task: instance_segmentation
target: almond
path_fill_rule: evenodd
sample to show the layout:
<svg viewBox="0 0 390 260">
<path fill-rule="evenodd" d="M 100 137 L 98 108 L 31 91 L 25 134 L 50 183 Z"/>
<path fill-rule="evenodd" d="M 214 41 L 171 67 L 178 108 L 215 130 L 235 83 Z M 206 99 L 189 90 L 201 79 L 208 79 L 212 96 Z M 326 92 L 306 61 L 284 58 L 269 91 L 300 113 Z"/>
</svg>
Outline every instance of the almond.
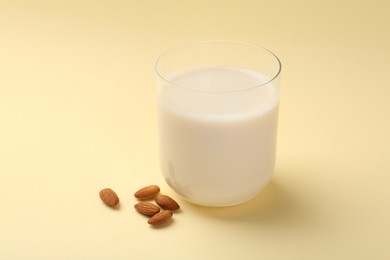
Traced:
<svg viewBox="0 0 390 260">
<path fill-rule="evenodd" d="M 144 187 L 136 192 L 134 195 L 137 198 L 141 200 L 153 199 L 160 191 L 160 188 L 156 185 L 151 185 Z"/>
<path fill-rule="evenodd" d="M 172 219 L 172 215 L 173 215 L 172 211 L 168 210 L 164 210 L 156 214 L 148 220 L 148 223 L 153 226 L 157 226 L 162 225 L 166 223 Z"/>
<path fill-rule="evenodd" d="M 119 202 L 119 198 L 115 192 L 112 189 L 108 188 L 104 188 L 106 189 L 102 189 L 99 194 L 100 197 L 105 204 L 111 207 L 112 207 L 116 206 Z"/>
<path fill-rule="evenodd" d="M 180 207 L 178 203 L 173 199 L 170 197 L 166 195 L 158 195 L 155 200 L 156 203 L 162 208 L 166 210 L 178 210 Z"/>
<path fill-rule="evenodd" d="M 152 203 L 148 202 L 140 202 L 134 205 L 134 206 L 137 211 L 142 214 L 148 216 L 153 216 L 158 213 L 160 212 L 160 208 L 156 205 Z"/>
</svg>

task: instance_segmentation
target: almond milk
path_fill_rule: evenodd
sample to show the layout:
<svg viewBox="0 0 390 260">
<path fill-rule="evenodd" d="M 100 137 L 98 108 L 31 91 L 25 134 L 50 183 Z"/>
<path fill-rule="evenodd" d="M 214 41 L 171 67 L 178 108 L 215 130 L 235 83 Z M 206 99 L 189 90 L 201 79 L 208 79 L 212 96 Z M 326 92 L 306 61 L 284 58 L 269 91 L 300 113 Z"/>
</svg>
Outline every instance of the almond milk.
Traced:
<svg viewBox="0 0 390 260">
<path fill-rule="evenodd" d="M 274 170 L 278 111 L 278 91 L 269 78 L 263 74 L 252 70 L 233 67 L 214 66 L 210 67 L 191 68 L 173 73 L 160 83 L 157 93 L 158 107 L 160 151 L 160 166 L 166 181 L 176 192 L 186 199 L 198 204 L 213 206 L 223 206 L 241 203 L 254 197 L 269 181 Z"/>
</svg>

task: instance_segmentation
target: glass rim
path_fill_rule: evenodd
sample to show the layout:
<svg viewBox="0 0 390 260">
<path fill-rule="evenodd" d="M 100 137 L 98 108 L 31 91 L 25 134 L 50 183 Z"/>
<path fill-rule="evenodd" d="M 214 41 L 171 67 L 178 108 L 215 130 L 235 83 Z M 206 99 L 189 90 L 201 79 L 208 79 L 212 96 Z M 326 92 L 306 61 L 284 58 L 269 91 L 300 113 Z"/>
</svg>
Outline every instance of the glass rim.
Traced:
<svg viewBox="0 0 390 260">
<path fill-rule="evenodd" d="M 238 41 L 222 40 L 208 40 L 202 41 L 193 42 L 176 46 L 167 50 L 159 55 L 154 65 L 155 72 L 159 79 L 170 85 L 195 92 L 206 93 L 220 94 L 227 93 L 242 92 L 251 90 L 259 88 L 263 86 L 267 85 L 275 80 L 281 74 L 282 66 L 280 59 L 270 50 L 259 45 L 245 42 Z M 181 85 L 176 84 L 169 80 L 161 74 L 158 68 L 160 64 L 161 59 L 167 55 L 173 52 L 184 48 L 198 45 L 199 46 L 205 44 L 225 44 L 240 45 L 253 48 L 259 50 L 264 51 L 274 57 L 277 63 L 277 69 L 275 73 L 265 82 L 255 86 L 239 90 L 219 91 L 217 92 L 201 90 L 197 90 L 185 87 Z"/>
</svg>

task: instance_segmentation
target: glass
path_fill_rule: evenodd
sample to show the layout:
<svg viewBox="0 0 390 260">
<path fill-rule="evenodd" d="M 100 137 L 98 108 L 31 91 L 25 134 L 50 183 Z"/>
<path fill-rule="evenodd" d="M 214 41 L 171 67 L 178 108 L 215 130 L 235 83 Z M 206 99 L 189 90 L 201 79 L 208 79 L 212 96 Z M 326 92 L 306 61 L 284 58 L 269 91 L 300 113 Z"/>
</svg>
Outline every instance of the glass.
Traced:
<svg viewBox="0 0 390 260">
<path fill-rule="evenodd" d="M 270 180 L 274 170 L 275 161 L 281 63 L 273 53 L 259 46 L 237 42 L 215 41 L 206 41 L 187 45 L 170 50 L 160 56 L 154 66 L 158 79 L 157 95 L 160 167 L 166 181 L 179 195 L 193 203 L 209 206 L 228 206 L 242 203 L 256 196 Z"/>
</svg>

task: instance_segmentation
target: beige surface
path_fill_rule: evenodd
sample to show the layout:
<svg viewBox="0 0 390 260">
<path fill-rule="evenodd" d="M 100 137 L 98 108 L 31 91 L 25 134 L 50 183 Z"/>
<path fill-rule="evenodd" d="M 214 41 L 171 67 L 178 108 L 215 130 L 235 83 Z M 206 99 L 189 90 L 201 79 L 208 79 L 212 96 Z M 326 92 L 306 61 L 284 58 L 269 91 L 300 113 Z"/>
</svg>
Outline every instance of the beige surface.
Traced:
<svg viewBox="0 0 390 260">
<path fill-rule="evenodd" d="M 300 259 L 390 259 L 390 188 L 390 77 L 390 5 L 388 1 L 172 1 L 116 1 L 0 1 L 0 246 L 0 259 Z M 229 208 L 203 208 L 180 201 L 183 211 L 175 215 L 172 224 L 162 229 L 152 229 L 146 223 L 146 219 L 135 212 L 133 194 L 138 187 L 152 183 L 159 184 L 164 193 L 175 195 L 164 183 L 158 168 L 156 131 L 154 59 L 165 49 L 183 43 L 208 39 L 223 39 L 245 41 L 260 44 L 273 50 L 283 62 L 282 86 L 277 169 L 272 182 L 260 196 L 245 205 Z M 98 196 L 99 189 L 108 186 L 116 190 L 122 200 L 120 210 L 110 210 L 102 204 Z"/>
</svg>

